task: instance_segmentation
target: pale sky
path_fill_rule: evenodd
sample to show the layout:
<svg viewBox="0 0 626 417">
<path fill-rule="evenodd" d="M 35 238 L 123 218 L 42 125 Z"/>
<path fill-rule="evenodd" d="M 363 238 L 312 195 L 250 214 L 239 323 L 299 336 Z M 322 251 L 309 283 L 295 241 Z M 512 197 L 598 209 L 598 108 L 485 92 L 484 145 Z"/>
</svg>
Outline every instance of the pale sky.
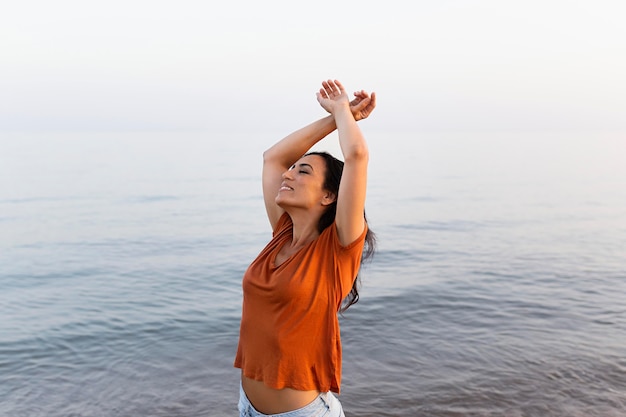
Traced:
<svg viewBox="0 0 626 417">
<path fill-rule="evenodd" d="M 0 16 L 0 131 L 222 130 L 249 131 L 299 125 L 323 114 L 314 97 L 322 79 L 339 78 L 349 90 L 363 89 L 376 91 L 380 101 L 371 127 L 382 130 L 626 130 L 626 2 L 622 0 L 527 0 L 329 1 L 301 2 L 281 0 L 207 1 L 112 0 L 99 2 L 66 0 L 48 1 L 27 0 L 4 3 Z"/>
</svg>

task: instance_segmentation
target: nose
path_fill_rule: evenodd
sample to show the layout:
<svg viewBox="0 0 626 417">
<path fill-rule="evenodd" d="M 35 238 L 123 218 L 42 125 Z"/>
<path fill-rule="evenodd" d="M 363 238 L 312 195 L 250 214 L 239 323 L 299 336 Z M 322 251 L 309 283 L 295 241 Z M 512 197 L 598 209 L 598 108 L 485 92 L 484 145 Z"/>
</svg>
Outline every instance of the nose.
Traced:
<svg viewBox="0 0 626 417">
<path fill-rule="evenodd" d="M 286 179 L 292 179 L 291 173 L 291 169 L 287 169 L 281 176 L 283 180 Z"/>
</svg>

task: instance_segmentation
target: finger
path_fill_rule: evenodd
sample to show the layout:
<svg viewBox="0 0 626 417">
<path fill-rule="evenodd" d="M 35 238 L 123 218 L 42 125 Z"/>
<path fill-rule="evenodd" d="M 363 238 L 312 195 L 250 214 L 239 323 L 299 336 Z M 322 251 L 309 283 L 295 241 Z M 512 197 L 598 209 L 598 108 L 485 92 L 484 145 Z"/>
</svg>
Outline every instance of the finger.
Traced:
<svg viewBox="0 0 626 417">
<path fill-rule="evenodd" d="M 345 88 L 344 87 L 338 80 L 334 80 L 334 83 L 341 93 L 345 92 Z"/>
<path fill-rule="evenodd" d="M 327 80 L 324 86 L 326 89 L 326 94 L 328 94 L 328 98 L 333 98 L 341 94 L 341 93 L 337 87 L 332 80 Z"/>
<path fill-rule="evenodd" d="M 368 97 L 362 100 L 354 106 L 354 110 L 356 111 L 360 111 L 366 108 L 370 103 L 371 99 Z"/>
<path fill-rule="evenodd" d="M 370 103 L 371 108 L 372 106 L 372 110 L 376 105 L 376 93 L 374 92 L 372 92 L 370 98 L 371 98 Z"/>
<path fill-rule="evenodd" d="M 334 95 L 339 93 L 339 90 L 335 84 L 333 80 L 329 79 L 327 81 L 323 82 L 323 84 L 329 94 L 330 95 Z"/>
<path fill-rule="evenodd" d="M 339 89 L 334 80 L 330 79 L 326 80 L 328 81 L 325 81 L 326 84 L 332 93 L 338 93 L 339 91 Z"/>
</svg>

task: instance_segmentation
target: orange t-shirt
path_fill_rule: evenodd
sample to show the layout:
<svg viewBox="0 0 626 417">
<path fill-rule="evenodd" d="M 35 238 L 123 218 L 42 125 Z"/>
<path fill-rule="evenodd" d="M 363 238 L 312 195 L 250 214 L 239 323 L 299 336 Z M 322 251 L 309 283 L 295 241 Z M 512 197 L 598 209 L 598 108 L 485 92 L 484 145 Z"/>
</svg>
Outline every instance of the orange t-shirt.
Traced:
<svg viewBox="0 0 626 417">
<path fill-rule="evenodd" d="M 234 366 L 240 368 L 246 377 L 263 382 L 270 387 L 280 389 L 287 387 L 299 390 L 340 391 L 341 369 L 341 343 L 337 313 L 343 299 L 349 294 L 360 266 L 367 226 L 360 237 L 347 246 L 341 246 L 334 223 L 323 231 L 318 238 L 294 254 L 276 268 L 274 260 L 281 247 L 292 239 L 292 221 L 285 212 L 277 223 L 272 239 L 245 272 L 243 279 L 243 304 L 239 343 Z"/>
</svg>

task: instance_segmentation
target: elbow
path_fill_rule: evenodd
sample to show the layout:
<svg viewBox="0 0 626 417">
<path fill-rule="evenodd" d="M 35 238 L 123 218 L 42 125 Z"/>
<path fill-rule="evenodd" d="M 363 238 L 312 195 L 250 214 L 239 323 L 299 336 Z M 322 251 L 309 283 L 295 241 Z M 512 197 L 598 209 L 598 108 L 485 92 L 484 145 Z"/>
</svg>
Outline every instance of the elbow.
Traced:
<svg viewBox="0 0 626 417">
<path fill-rule="evenodd" d="M 349 151 L 344 154 L 344 158 L 347 162 L 349 160 L 352 161 L 367 162 L 369 159 L 369 151 L 366 144 L 351 147 Z"/>
<path fill-rule="evenodd" d="M 270 149 L 265 150 L 263 153 L 263 162 L 266 163 L 271 162 L 276 159 L 275 151 L 274 153 L 271 147 Z"/>
</svg>

